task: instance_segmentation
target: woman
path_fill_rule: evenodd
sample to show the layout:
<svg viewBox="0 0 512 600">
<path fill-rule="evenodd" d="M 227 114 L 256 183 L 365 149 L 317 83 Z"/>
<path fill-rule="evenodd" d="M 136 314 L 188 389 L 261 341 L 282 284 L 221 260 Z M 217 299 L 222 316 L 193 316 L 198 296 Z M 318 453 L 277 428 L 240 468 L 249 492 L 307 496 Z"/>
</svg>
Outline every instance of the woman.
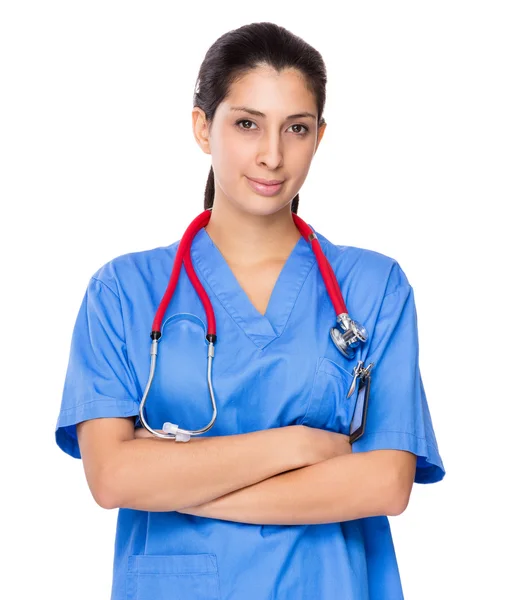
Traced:
<svg viewBox="0 0 512 600">
<path fill-rule="evenodd" d="M 112 599 L 156 600 L 169 597 L 194 600 L 398 599 L 403 597 L 388 519 L 406 509 L 413 481 L 427 483 L 441 480 L 444 474 L 418 365 L 418 334 L 413 290 L 396 260 L 367 249 L 333 244 L 318 232 L 317 237 L 340 285 L 351 318 L 367 327 L 368 339 L 350 360 L 338 350 L 328 334 L 336 315 L 310 244 L 298 231 L 291 213 L 297 213 L 300 190 L 324 132 L 325 66 L 319 53 L 289 31 L 271 23 L 254 23 L 222 35 L 205 54 L 194 96 L 193 129 L 197 144 L 213 158 L 203 204 L 212 217 L 193 239 L 190 258 L 215 310 L 218 336 L 212 377 L 218 412 L 214 427 L 185 443 L 158 438 L 139 425 L 138 413 L 149 370 L 149 333 L 154 314 L 166 289 L 179 243 L 120 256 L 102 266 L 91 278 L 76 321 L 55 440 L 66 453 L 82 459 L 90 490 L 100 506 L 119 509 L 115 548 Z M 159 363 L 145 409 L 148 424 L 159 431 L 169 417 L 183 428 L 196 431 L 211 419 L 205 347 L 206 312 L 183 268 L 159 340 Z M 348 395 L 357 361 L 373 365 L 365 433 L 351 445 L 348 435 L 358 393 Z"/>
</svg>

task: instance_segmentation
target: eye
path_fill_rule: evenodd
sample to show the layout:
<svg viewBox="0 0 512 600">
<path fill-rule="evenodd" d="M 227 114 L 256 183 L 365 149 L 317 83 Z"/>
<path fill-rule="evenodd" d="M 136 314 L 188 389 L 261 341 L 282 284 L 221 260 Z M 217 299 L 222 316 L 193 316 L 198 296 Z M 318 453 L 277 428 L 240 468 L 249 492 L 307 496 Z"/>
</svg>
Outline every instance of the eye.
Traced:
<svg viewBox="0 0 512 600">
<path fill-rule="evenodd" d="M 304 125 L 300 124 L 295 124 L 290 127 L 302 127 L 305 131 L 301 133 L 300 132 L 296 132 L 300 135 L 305 135 L 309 130 L 309 128 Z"/>
<path fill-rule="evenodd" d="M 300 136 L 304 136 L 309 132 L 309 128 L 307 126 L 300 124 L 294 124 L 289 127 L 299 127 L 303 128 L 304 132 L 295 132 L 296 134 Z M 254 122 L 248 119 L 240 119 L 236 121 L 237 128 L 240 124 L 245 123 L 255 124 Z M 248 131 L 252 130 L 250 129 L 252 128 L 243 126 L 244 127 L 238 127 L 240 128 Z"/>
<path fill-rule="evenodd" d="M 237 126 L 242 123 L 254 123 L 253 121 L 246 119 L 241 119 L 235 122 Z M 241 128 L 244 129 L 248 129 L 250 128 L 244 127 Z"/>
</svg>

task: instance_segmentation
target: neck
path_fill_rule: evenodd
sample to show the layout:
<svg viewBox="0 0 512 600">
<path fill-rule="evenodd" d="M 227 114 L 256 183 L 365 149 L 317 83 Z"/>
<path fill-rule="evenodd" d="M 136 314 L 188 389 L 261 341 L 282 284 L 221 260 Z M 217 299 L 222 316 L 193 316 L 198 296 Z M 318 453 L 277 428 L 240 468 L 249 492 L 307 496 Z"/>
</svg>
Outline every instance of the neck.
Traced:
<svg viewBox="0 0 512 600">
<path fill-rule="evenodd" d="M 269 261 L 285 261 L 301 236 L 294 222 L 289 205 L 277 213 L 270 215 L 251 215 L 245 212 L 238 211 L 216 200 L 213 206 L 210 220 L 205 228 L 208 234 L 225 259 L 232 264 L 248 266 L 252 264 Z"/>
</svg>

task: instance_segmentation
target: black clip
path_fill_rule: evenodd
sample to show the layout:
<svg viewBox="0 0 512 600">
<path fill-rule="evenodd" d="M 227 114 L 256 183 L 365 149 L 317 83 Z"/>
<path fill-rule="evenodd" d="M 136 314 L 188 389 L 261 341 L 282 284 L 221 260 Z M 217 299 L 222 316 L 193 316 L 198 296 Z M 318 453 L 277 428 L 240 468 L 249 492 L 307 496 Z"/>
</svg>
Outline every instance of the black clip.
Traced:
<svg viewBox="0 0 512 600">
<path fill-rule="evenodd" d="M 371 370 L 374 363 L 370 363 L 365 369 L 359 363 L 355 369 L 355 375 L 353 385 L 355 387 L 355 380 L 359 380 L 356 402 L 350 426 L 350 436 L 349 441 L 352 444 L 362 436 L 364 432 L 366 423 L 367 411 L 370 393 L 371 377 Z"/>
</svg>

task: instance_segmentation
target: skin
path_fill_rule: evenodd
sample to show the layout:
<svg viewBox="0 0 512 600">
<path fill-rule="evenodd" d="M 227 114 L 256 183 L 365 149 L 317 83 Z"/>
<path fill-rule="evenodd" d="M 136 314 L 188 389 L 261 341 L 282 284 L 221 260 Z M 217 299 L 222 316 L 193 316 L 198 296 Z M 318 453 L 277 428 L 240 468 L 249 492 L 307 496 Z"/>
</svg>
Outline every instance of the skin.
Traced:
<svg viewBox="0 0 512 600">
<path fill-rule="evenodd" d="M 200 148 L 211 156 L 215 179 L 215 198 L 211 218 L 205 229 L 223 255 L 230 264 L 247 267 L 287 258 L 300 236 L 292 218 L 291 204 L 306 178 L 313 158 L 325 131 L 326 124 L 317 127 L 318 115 L 314 94 L 306 87 L 302 74 L 293 68 L 279 73 L 266 65 L 254 69 L 232 85 L 228 95 L 218 107 L 212 123 L 208 124 L 203 110 L 197 107 L 192 110 L 193 133 Z M 278 195 L 266 198 L 253 191 L 245 177 L 286 180 Z M 265 117 L 255 116 L 250 113 L 230 110 L 235 106 L 245 106 L 265 113 Z M 307 117 L 287 119 L 288 115 L 310 111 L 316 118 Z M 241 119 L 250 120 L 237 123 Z"/>
</svg>

